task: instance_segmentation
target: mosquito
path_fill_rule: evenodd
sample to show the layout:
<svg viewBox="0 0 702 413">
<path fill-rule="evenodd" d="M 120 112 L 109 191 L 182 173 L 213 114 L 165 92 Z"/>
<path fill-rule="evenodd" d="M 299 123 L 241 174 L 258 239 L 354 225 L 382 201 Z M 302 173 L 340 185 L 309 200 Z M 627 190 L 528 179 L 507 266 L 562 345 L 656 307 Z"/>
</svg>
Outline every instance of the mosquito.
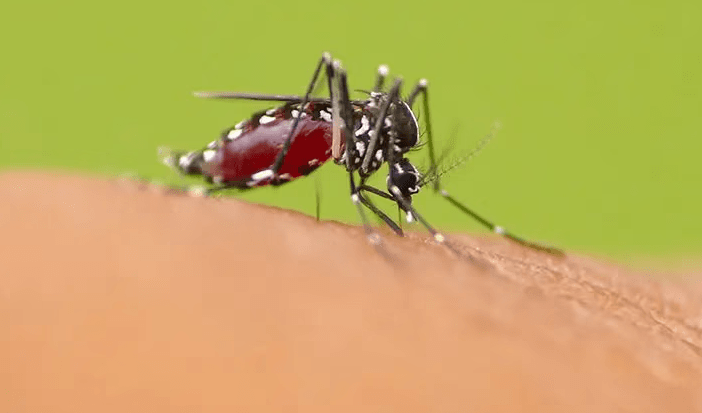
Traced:
<svg viewBox="0 0 702 413">
<path fill-rule="evenodd" d="M 522 239 L 484 218 L 449 194 L 442 186 L 438 174 L 430 180 L 422 180 L 422 175 L 406 156 L 421 143 L 419 123 L 412 109 L 421 94 L 431 172 L 438 170 L 430 119 L 428 84 L 426 79 L 419 80 L 406 98 L 401 97 L 402 77 L 396 77 L 389 88 L 384 88 L 389 71 L 386 65 L 379 66 L 373 87 L 362 100 L 350 100 L 346 72 L 338 61 L 325 52 L 318 61 L 304 96 L 237 92 L 196 92 L 195 97 L 217 99 L 233 99 L 278 102 L 279 106 L 257 113 L 222 132 L 220 138 L 210 143 L 204 149 L 189 152 L 161 150 L 162 161 L 182 174 L 203 176 L 212 186 L 207 189 L 208 193 L 230 188 L 246 189 L 268 185 L 281 185 L 309 174 L 331 159 L 348 172 L 351 200 L 356 207 L 370 242 L 377 246 L 381 238 L 372 230 L 364 211 L 364 206 L 381 219 L 399 236 L 404 236 L 402 228 L 369 200 L 369 194 L 393 201 L 406 216 L 407 222 L 418 221 L 427 229 L 437 243 L 448 245 L 445 236 L 430 225 L 412 204 L 412 197 L 418 193 L 423 185 L 431 185 L 434 192 L 490 230 L 515 242 L 533 249 L 561 255 L 563 251 Z M 368 184 L 368 179 L 384 165 L 388 164 L 387 189 L 381 189 Z M 326 78 L 329 98 L 311 96 L 321 76 Z"/>
</svg>

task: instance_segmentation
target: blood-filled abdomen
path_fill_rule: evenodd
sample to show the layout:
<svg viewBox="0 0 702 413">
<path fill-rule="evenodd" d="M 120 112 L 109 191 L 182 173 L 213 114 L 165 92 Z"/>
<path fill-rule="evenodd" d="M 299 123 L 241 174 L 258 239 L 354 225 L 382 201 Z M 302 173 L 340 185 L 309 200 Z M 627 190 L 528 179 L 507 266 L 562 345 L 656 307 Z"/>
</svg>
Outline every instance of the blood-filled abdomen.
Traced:
<svg viewBox="0 0 702 413">
<path fill-rule="evenodd" d="M 276 116 L 260 116 L 228 131 L 218 143 L 213 155 L 202 164 L 202 173 L 217 183 L 241 187 L 259 186 L 269 184 L 270 180 L 253 180 L 252 176 L 271 167 L 280 152 L 294 121 L 292 118 Z M 309 174 L 330 158 L 332 139 L 332 124 L 324 120 L 315 120 L 307 116 L 300 119 L 296 129 L 289 149 L 278 175 L 283 182 Z"/>
</svg>

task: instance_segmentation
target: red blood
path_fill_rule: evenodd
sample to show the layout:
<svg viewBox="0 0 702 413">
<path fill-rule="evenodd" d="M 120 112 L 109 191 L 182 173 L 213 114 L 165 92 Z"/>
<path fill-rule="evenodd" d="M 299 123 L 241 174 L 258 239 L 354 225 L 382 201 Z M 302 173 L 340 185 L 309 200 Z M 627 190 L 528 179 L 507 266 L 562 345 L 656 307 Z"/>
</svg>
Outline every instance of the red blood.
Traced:
<svg viewBox="0 0 702 413">
<path fill-rule="evenodd" d="M 238 183 L 245 186 L 251 175 L 271 167 L 280 151 L 291 128 L 294 119 L 277 118 L 269 123 L 257 126 L 252 129 L 246 127 L 244 132 L 238 137 L 232 140 L 224 138 L 213 160 L 205 164 L 203 168 L 203 174 L 212 177 L 222 177 L 222 182 L 233 184 Z M 323 120 L 314 120 L 309 117 L 300 119 L 289 149 L 278 175 L 284 177 L 289 173 L 289 179 L 293 179 L 309 174 L 323 163 L 328 160 L 331 155 L 332 133 L 332 124 Z M 262 181 L 258 185 L 267 185 L 269 181 Z"/>
</svg>

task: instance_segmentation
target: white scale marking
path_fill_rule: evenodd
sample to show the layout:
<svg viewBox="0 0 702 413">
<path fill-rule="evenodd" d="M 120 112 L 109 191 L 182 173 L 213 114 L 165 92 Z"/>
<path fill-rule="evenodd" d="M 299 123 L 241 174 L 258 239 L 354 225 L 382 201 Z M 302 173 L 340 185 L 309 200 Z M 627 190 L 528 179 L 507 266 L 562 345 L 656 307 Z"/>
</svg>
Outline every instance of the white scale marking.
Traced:
<svg viewBox="0 0 702 413">
<path fill-rule="evenodd" d="M 268 116 L 264 115 L 259 118 L 259 124 L 261 125 L 265 125 L 274 121 L 275 121 L 276 118 L 271 116 Z"/>
<path fill-rule="evenodd" d="M 252 181 L 261 181 L 270 178 L 274 175 L 272 170 L 268 169 L 264 170 L 256 173 L 251 176 Z"/>
<path fill-rule="evenodd" d="M 370 128 L 369 119 L 365 116 L 364 115 L 361 119 L 362 126 L 359 130 L 355 132 L 355 136 L 360 136 L 368 132 Z"/>
<path fill-rule="evenodd" d="M 362 157 L 365 151 L 365 144 L 361 141 L 357 141 L 355 144 L 357 150 Z"/>
<path fill-rule="evenodd" d="M 209 163 L 210 162 L 213 160 L 216 154 L 216 151 L 214 150 L 207 150 L 203 151 L 203 157 L 204 161 Z"/>
<path fill-rule="evenodd" d="M 383 158 L 383 154 L 381 149 L 380 149 L 376 151 L 375 158 L 379 161 L 381 161 Z"/>
<path fill-rule="evenodd" d="M 323 110 L 319 112 L 322 119 L 328 122 L 332 122 L 332 116 L 331 114 Z"/>
<path fill-rule="evenodd" d="M 307 115 L 307 113 L 303 111 L 300 115 L 300 111 L 296 110 L 292 110 L 291 113 L 293 119 L 298 117 L 299 115 L 301 119 L 302 118 L 305 118 Z"/>
<path fill-rule="evenodd" d="M 241 129 L 233 129 L 228 133 L 227 137 L 229 140 L 233 140 L 239 137 L 243 132 L 243 130 Z"/>
<path fill-rule="evenodd" d="M 190 152 L 180 157 L 179 162 L 179 166 L 183 169 L 187 169 L 190 165 L 192 162 L 192 157 L 194 154 L 194 152 Z"/>
</svg>

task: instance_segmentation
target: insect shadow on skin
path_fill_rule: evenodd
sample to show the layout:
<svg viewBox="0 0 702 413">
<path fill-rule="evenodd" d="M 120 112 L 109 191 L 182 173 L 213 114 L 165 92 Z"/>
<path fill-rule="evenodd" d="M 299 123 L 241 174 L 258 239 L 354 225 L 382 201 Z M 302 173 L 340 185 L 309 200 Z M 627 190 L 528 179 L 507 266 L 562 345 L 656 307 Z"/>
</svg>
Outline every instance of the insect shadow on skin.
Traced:
<svg viewBox="0 0 702 413">
<path fill-rule="evenodd" d="M 350 100 L 346 73 L 339 62 L 325 52 L 317 63 L 311 80 L 304 95 L 276 95 L 241 92 L 196 92 L 195 96 L 204 98 L 233 99 L 280 102 L 280 106 L 259 112 L 222 132 L 219 139 L 196 151 L 160 150 L 163 162 L 185 175 L 202 175 L 211 185 L 202 192 L 208 194 L 231 188 L 247 189 L 268 185 L 281 185 L 311 173 L 329 159 L 344 167 L 348 173 L 351 199 L 356 208 L 370 243 L 383 253 L 380 237 L 369 224 L 364 207 L 381 219 L 399 236 L 404 236 L 402 227 L 370 201 L 370 194 L 393 201 L 406 216 L 407 222 L 418 221 L 427 229 L 437 243 L 445 245 L 459 255 L 463 255 L 412 206 L 412 198 L 426 184 L 450 203 L 492 231 L 527 247 L 556 255 L 564 255 L 560 250 L 524 240 L 487 220 L 451 196 L 441 185 L 440 178 L 446 171 L 440 168 L 435 156 L 429 108 L 428 83 L 425 79 L 418 81 L 406 99 L 401 97 L 402 79 L 396 77 L 388 90 L 384 87 L 389 71 L 386 65 L 379 66 L 374 86 L 364 100 Z M 424 177 L 405 155 L 425 144 L 429 155 L 430 167 Z M 367 180 L 385 164 L 388 164 L 387 190 L 368 185 Z M 422 95 L 426 142 L 420 144 L 419 122 L 411 107 Z M 326 78 L 329 98 L 311 96 L 321 76 Z"/>
</svg>

